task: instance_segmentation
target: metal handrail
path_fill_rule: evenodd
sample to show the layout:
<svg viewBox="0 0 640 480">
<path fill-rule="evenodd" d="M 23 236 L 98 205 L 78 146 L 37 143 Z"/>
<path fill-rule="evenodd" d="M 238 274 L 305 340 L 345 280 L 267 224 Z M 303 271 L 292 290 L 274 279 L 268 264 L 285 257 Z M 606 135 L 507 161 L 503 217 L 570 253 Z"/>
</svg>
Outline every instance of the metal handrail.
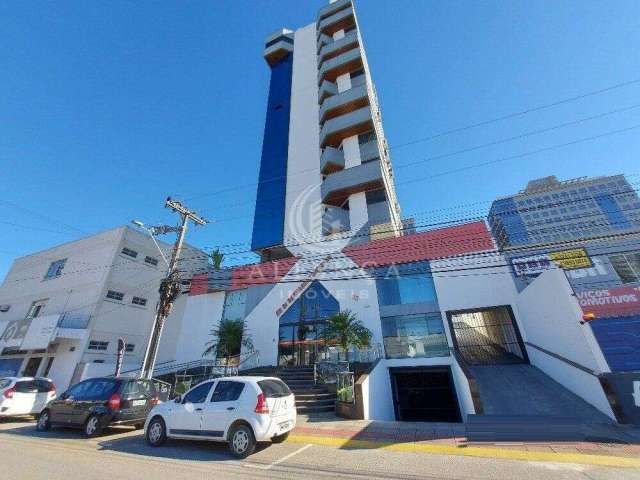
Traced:
<svg viewBox="0 0 640 480">
<path fill-rule="evenodd" d="M 597 377 L 600 375 L 595 371 L 563 356 L 532 343 L 525 340 L 525 345 L 529 346 L 565 363 L 590 375 Z"/>
</svg>

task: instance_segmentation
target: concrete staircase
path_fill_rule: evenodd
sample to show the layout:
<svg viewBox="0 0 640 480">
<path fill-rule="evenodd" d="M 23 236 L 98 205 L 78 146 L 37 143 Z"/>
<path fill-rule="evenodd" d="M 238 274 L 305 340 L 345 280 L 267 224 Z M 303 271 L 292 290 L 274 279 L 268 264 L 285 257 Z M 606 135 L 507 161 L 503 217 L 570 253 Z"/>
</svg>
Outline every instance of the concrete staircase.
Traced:
<svg viewBox="0 0 640 480">
<path fill-rule="evenodd" d="M 612 420 L 601 412 L 533 366 L 524 364 L 518 365 L 498 365 L 469 367 L 477 382 L 484 413 L 480 415 L 468 415 L 466 427 L 467 438 L 472 441 L 552 440 L 557 441 L 583 440 L 592 437 L 605 426 L 612 424 Z"/>
<path fill-rule="evenodd" d="M 249 375 L 270 376 L 279 378 L 285 382 L 294 394 L 296 399 L 296 406 L 298 414 L 311 414 L 323 412 L 335 412 L 336 397 L 335 393 L 330 392 L 325 385 L 315 385 L 314 378 L 313 367 L 260 367 L 250 370 L 242 371 L 240 375 Z"/>
</svg>

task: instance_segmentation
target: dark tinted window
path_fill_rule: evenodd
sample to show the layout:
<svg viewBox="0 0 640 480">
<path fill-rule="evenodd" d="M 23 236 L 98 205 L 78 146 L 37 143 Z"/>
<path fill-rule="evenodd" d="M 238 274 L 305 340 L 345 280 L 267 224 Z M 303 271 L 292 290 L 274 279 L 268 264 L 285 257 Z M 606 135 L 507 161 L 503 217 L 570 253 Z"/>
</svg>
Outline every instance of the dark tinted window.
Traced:
<svg viewBox="0 0 640 480">
<path fill-rule="evenodd" d="M 47 380 L 36 380 L 35 382 L 38 392 L 49 392 L 55 389 L 53 383 Z"/>
<path fill-rule="evenodd" d="M 117 381 L 109 379 L 94 379 L 87 381 L 88 384 L 82 396 L 82 400 L 107 400 L 118 390 L 119 384 Z"/>
<path fill-rule="evenodd" d="M 82 399 L 85 391 L 86 391 L 90 381 L 84 381 L 69 388 L 66 393 L 67 397 L 71 397 L 74 399 Z"/>
<path fill-rule="evenodd" d="M 233 401 L 237 400 L 240 396 L 244 388 L 244 383 L 240 382 L 230 381 L 219 381 L 217 384 L 211 399 L 212 402 Z"/>
<path fill-rule="evenodd" d="M 136 382 L 140 391 L 140 392 L 149 397 L 155 398 L 157 393 L 156 390 L 155 386 L 153 382 L 149 380 L 139 380 Z"/>
<path fill-rule="evenodd" d="M 207 382 L 196 387 L 185 395 L 183 403 L 204 403 L 212 386 L 212 382 Z"/>
<path fill-rule="evenodd" d="M 275 398 L 287 396 L 291 394 L 291 392 L 288 387 L 285 383 L 279 380 L 275 379 L 268 379 L 264 380 L 258 381 L 258 384 L 265 396 L 269 398 Z"/>
<path fill-rule="evenodd" d="M 21 393 L 32 393 L 37 391 L 36 389 L 35 382 L 33 381 L 20 381 L 16 383 L 15 388 L 16 392 Z"/>
</svg>

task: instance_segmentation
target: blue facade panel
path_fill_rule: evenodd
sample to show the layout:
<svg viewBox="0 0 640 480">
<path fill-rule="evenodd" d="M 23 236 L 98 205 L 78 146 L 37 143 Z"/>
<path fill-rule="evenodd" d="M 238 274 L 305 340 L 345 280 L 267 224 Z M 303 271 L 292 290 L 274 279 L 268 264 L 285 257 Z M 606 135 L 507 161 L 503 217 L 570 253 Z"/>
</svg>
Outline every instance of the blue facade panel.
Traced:
<svg viewBox="0 0 640 480">
<path fill-rule="evenodd" d="M 634 316 L 618 317 L 602 319 L 590 323 L 591 327 L 607 361 L 611 370 L 615 372 L 640 371 L 640 315 L 632 315 Z"/>
<path fill-rule="evenodd" d="M 489 215 L 489 223 L 496 238 L 500 237 L 499 230 L 502 230 L 506 235 L 509 245 L 520 245 L 529 243 L 529 235 L 525 224 L 517 208 L 515 201 L 511 197 L 494 201 L 491 207 Z"/>
<path fill-rule="evenodd" d="M 290 54 L 272 67 L 267 112 L 265 124 L 259 180 L 257 192 L 252 241 L 252 250 L 260 250 L 268 247 L 279 246 L 283 244 L 285 212 L 286 180 L 287 171 L 292 78 L 293 54 Z"/>
<path fill-rule="evenodd" d="M 596 202 L 606 217 L 612 228 L 618 230 L 623 230 L 633 228 L 631 223 L 620 209 L 618 204 L 611 194 L 603 193 L 593 196 Z"/>
</svg>

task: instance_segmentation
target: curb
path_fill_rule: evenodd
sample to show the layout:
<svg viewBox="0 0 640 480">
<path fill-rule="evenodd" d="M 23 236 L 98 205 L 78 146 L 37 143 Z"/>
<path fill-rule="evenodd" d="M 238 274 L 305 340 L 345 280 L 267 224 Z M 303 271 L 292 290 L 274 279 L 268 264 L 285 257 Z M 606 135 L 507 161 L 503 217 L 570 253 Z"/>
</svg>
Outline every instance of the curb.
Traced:
<svg viewBox="0 0 640 480">
<path fill-rule="evenodd" d="M 511 460 L 582 464 L 600 466 L 632 468 L 640 468 L 640 459 L 605 455 L 598 455 L 575 453 L 558 453 L 504 449 L 489 447 L 459 447 L 443 445 L 435 445 L 411 443 L 400 443 L 365 440 L 354 440 L 341 438 L 311 435 L 305 435 L 293 434 L 288 437 L 288 442 L 310 444 L 349 449 L 381 449 L 390 451 L 462 456 L 490 458 L 497 458 Z"/>
</svg>

